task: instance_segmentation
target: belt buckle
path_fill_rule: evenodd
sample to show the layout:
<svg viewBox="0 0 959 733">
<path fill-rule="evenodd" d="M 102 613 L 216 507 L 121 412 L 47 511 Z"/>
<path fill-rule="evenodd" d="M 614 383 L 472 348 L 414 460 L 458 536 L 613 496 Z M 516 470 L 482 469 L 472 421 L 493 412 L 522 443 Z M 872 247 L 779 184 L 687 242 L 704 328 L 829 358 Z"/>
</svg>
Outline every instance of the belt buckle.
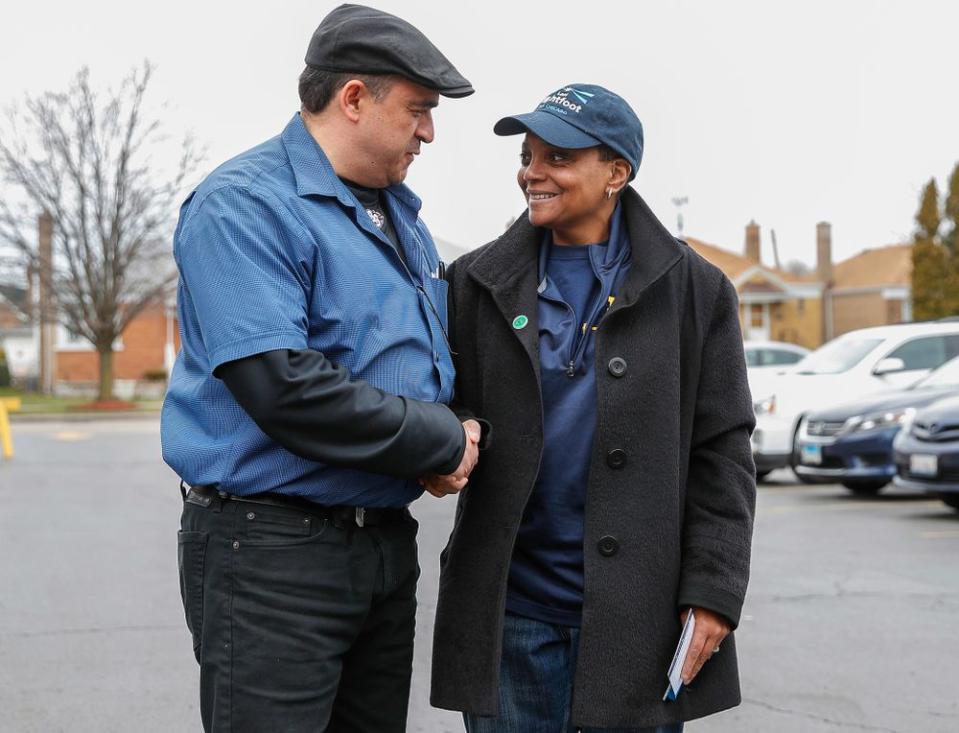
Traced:
<svg viewBox="0 0 959 733">
<path fill-rule="evenodd" d="M 365 508 L 361 507 L 355 507 L 355 522 L 357 526 L 361 528 L 364 527 L 365 521 Z"/>
</svg>

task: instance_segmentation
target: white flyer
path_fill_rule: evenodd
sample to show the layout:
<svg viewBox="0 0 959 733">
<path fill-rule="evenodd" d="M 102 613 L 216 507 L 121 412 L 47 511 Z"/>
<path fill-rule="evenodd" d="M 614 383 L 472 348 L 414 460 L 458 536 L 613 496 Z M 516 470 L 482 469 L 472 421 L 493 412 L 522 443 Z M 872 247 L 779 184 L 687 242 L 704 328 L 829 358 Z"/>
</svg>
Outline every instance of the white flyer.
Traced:
<svg viewBox="0 0 959 733">
<path fill-rule="evenodd" d="M 695 617 L 692 609 L 690 609 L 681 633 L 680 638 L 668 671 L 669 686 L 663 696 L 663 700 L 675 700 L 682 687 L 682 672 L 695 628 Z"/>
</svg>

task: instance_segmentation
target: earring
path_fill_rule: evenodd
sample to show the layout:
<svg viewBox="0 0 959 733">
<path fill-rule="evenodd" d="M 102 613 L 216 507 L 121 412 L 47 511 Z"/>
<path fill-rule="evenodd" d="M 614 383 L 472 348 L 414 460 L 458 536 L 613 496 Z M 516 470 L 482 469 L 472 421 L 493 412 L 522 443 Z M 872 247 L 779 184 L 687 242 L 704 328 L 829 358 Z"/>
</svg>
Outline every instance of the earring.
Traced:
<svg viewBox="0 0 959 733">
<path fill-rule="evenodd" d="M 607 199 L 611 199 L 613 192 L 612 188 L 611 187 L 607 187 L 605 191 L 606 197 Z"/>
</svg>

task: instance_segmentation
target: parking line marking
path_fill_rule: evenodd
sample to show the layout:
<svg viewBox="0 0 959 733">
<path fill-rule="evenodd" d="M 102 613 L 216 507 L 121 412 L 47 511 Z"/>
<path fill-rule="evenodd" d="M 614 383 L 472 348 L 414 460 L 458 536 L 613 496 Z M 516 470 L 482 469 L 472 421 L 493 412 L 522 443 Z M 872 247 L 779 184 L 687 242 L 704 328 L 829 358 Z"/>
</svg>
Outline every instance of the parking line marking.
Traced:
<svg viewBox="0 0 959 733">
<path fill-rule="evenodd" d="M 954 529 L 952 530 L 945 530 L 925 531 L 920 533 L 920 537 L 924 539 L 956 538 L 959 538 L 959 529 Z"/>
<path fill-rule="evenodd" d="M 74 431 L 63 431 L 52 434 L 54 439 L 61 442 L 76 442 L 90 439 L 93 436 L 89 433 Z"/>
<path fill-rule="evenodd" d="M 928 504 L 935 504 L 937 500 L 931 499 L 927 501 L 911 501 L 905 504 L 896 502 L 852 502 L 832 504 L 807 504 L 809 503 L 783 505 L 767 508 L 759 508 L 756 513 L 762 515 L 775 514 L 787 514 L 802 511 L 836 511 L 855 510 L 867 508 L 881 508 L 890 509 L 901 508 L 905 506 L 918 506 Z"/>
</svg>

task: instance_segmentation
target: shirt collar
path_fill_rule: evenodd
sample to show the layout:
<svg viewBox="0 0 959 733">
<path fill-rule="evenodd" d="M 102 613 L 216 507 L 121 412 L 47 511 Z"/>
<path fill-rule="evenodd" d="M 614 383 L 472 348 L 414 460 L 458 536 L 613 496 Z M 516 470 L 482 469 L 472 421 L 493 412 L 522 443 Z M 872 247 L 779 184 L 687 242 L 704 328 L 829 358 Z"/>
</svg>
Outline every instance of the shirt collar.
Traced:
<svg viewBox="0 0 959 733">
<path fill-rule="evenodd" d="M 287 125 L 281 135 L 296 181 L 297 194 L 301 196 L 318 195 L 336 198 L 345 206 L 355 206 L 352 195 L 336 174 L 327 156 L 320 146 L 309 133 L 299 113 L 296 113 Z M 386 190 L 416 213 L 420 211 L 423 202 L 403 183 L 387 187 Z"/>
<path fill-rule="evenodd" d="M 604 247 L 588 247 L 590 262 L 595 275 L 602 283 L 611 272 L 615 276 L 620 267 L 630 259 L 631 251 L 628 233 L 626 229 L 621 203 L 618 203 L 611 217 L 608 244 Z M 547 229 L 544 233 L 540 246 L 538 265 L 538 293 L 544 293 L 548 287 L 547 271 L 549 256 L 553 243 L 551 230 Z"/>
</svg>

